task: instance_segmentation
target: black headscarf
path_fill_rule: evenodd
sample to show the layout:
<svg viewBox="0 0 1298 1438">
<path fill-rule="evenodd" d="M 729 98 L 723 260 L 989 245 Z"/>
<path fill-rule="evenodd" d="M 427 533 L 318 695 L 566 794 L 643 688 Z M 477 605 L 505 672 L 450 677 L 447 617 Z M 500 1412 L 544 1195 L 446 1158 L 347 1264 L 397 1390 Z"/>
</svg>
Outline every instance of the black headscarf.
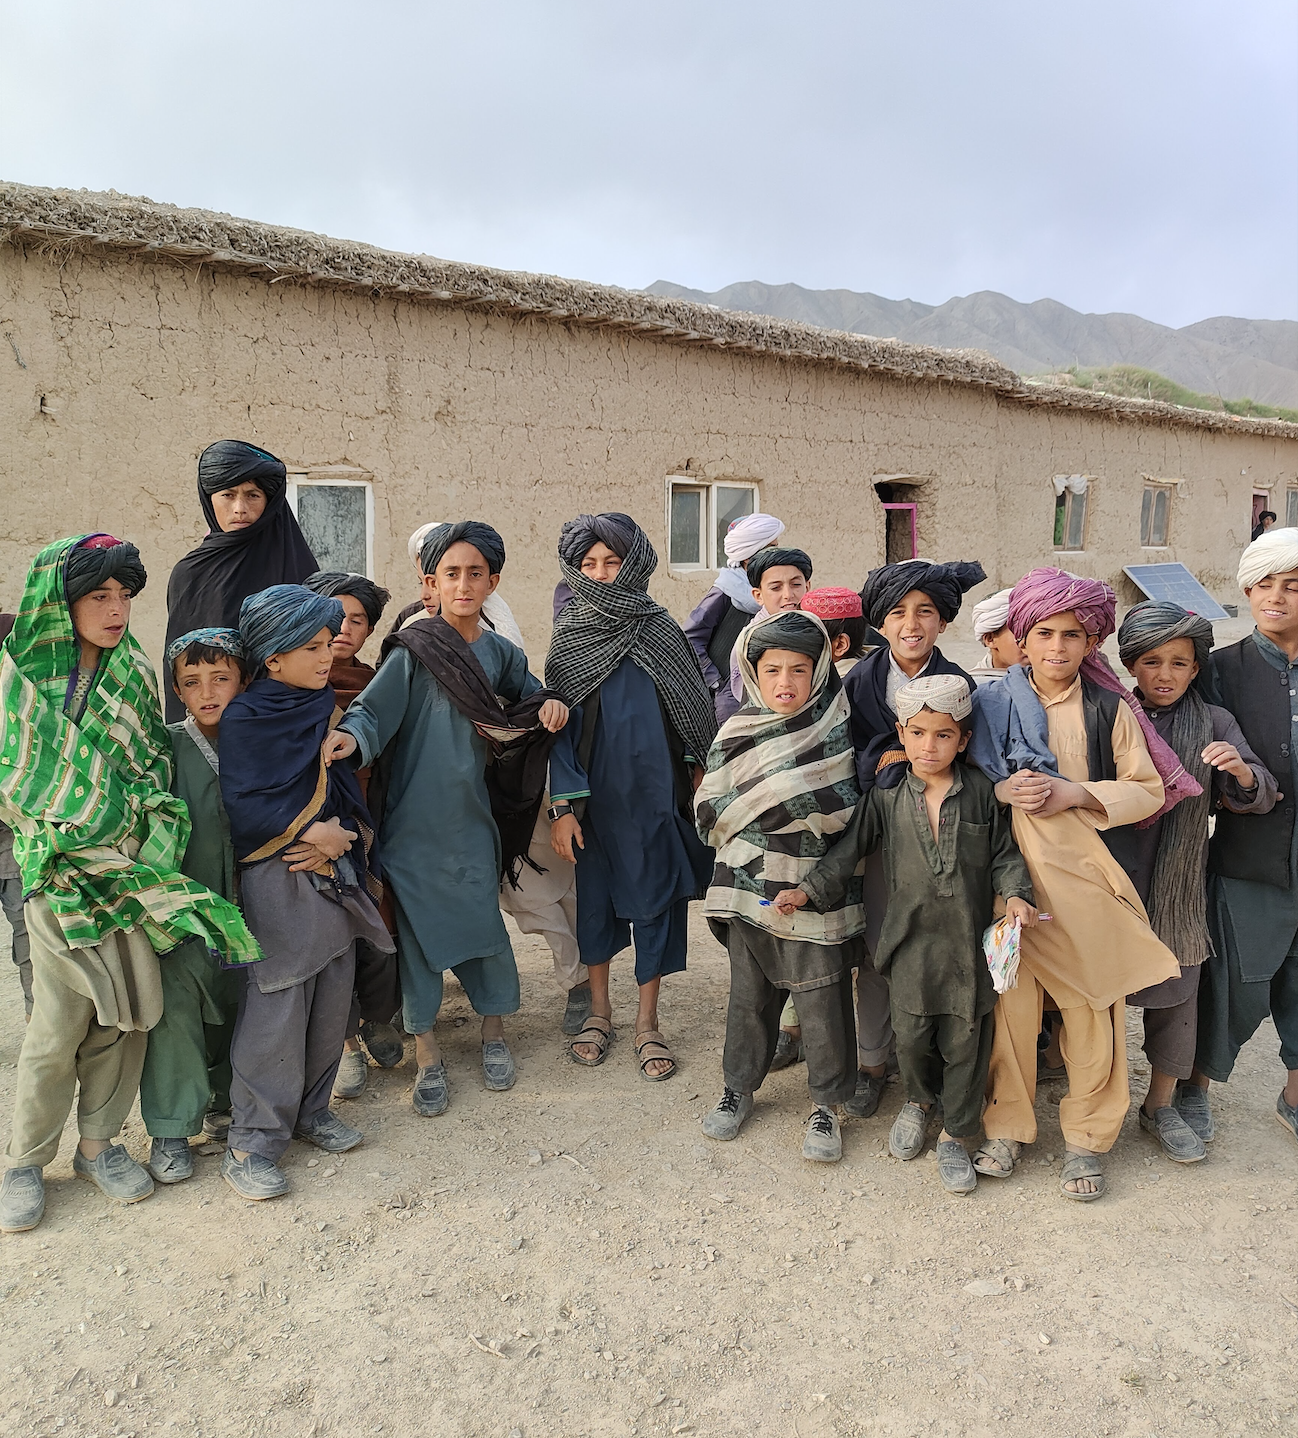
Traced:
<svg viewBox="0 0 1298 1438">
<path fill-rule="evenodd" d="M 376 627 L 391 596 L 390 592 L 363 575 L 339 571 L 319 571 L 304 581 L 305 586 L 318 594 L 328 597 L 339 597 L 345 595 L 357 599 L 364 609 L 371 630 Z"/>
<path fill-rule="evenodd" d="M 608 512 L 599 515 L 581 514 L 562 525 L 558 546 L 559 557 L 566 564 L 579 569 L 583 559 L 596 542 L 601 542 L 621 559 L 625 560 L 642 531 L 631 517 L 619 512 Z M 649 572 L 657 565 L 655 554 Z"/>
<path fill-rule="evenodd" d="M 136 546 L 103 534 L 90 536 L 69 552 L 65 568 L 65 592 L 69 604 L 75 603 L 101 586 L 110 578 L 116 579 L 135 598 L 146 585 L 147 575 Z"/>
<path fill-rule="evenodd" d="M 746 652 L 748 661 L 756 665 L 762 654 L 771 649 L 785 650 L 818 659 L 825 645 L 825 630 L 813 620 L 797 611 L 782 612 L 764 624 L 748 639 Z"/>
<path fill-rule="evenodd" d="M 506 557 L 504 540 L 492 526 L 480 521 L 467 520 L 453 523 L 444 523 L 437 526 L 426 535 L 420 547 L 420 568 L 425 575 L 434 574 L 438 564 L 450 547 L 459 542 L 465 542 L 475 547 L 487 562 L 491 574 L 499 574 L 503 569 Z"/>
<path fill-rule="evenodd" d="M 766 547 L 756 552 L 746 561 L 745 570 L 752 587 L 759 588 L 764 573 L 775 567 L 793 567 L 799 570 L 809 583 L 812 576 L 812 560 L 802 549 Z"/>
<path fill-rule="evenodd" d="M 886 616 L 908 592 L 919 590 L 931 598 L 943 622 L 951 622 L 959 611 L 963 594 L 987 577 L 983 568 L 976 560 L 935 563 L 921 558 L 898 563 L 886 564 L 870 572 L 861 591 L 864 612 L 869 624 L 877 628 Z"/>
<path fill-rule="evenodd" d="M 168 588 L 167 644 L 187 631 L 207 627 L 238 628 L 242 600 L 277 583 L 301 583 L 320 568 L 287 504 L 287 478 L 284 463 L 263 450 L 241 441 L 224 439 L 209 446 L 199 458 L 198 494 L 209 531 L 199 546 L 181 558 L 171 572 Z M 244 482 L 254 482 L 268 495 L 265 510 L 255 523 L 241 530 L 221 532 L 210 496 Z M 166 693 L 168 722 L 183 719 L 185 710 L 169 686 Z"/>
</svg>

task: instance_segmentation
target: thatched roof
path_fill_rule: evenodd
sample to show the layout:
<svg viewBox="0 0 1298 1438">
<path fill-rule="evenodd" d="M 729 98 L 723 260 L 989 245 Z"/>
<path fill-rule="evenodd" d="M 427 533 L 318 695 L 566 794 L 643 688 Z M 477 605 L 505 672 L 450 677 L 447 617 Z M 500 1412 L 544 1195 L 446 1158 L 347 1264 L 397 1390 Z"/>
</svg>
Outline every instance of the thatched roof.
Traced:
<svg viewBox="0 0 1298 1438">
<path fill-rule="evenodd" d="M 24 247 L 119 252 L 260 275 L 270 282 L 330 286 L 442 305 L 533 315 L 558 322 L 632 331 L 658 340 L 731 349 L 809 363 L 849 366 L 903 379 L 979 386 L 1017 404 L 1103 412 L 1135 421 L 1298 438 L 1298 425 L 1105 395 L 1072 387 L 1030 384 L 984 351 L 941 349 L 864 336 L 552 276 L 526 274 L 389 251 L 367 245 L 109 192 L 54 190 L 0 182 L 0 242 Z"/>
</svg>

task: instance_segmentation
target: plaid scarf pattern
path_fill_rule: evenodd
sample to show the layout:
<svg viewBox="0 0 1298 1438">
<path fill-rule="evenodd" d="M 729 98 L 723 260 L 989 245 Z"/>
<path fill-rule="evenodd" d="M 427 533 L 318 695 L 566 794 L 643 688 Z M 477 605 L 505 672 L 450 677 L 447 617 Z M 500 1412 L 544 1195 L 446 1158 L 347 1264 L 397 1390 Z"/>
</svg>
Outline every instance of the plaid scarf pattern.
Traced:
<svg viewBox="0 0 1298 1438">
<path fill-rule="evenodd" d="M 839 904 L 821 914 L 807 907 L 791 918 L 778 915 L 771 902 L 781 890 L 796 887 L 828 852 L 847 825 L 861 796 L 850 735 L 848 702 L 832 660 L 828 635 L 816 664 L 808 703 L 794 715 L 778 715 L 762 704 L 754 665 L 747 657 L 748 642 L 767 625 L 778 623 L 778 614 L 758 620 L 746 630 L 736 650 L 747 696 L 744 706 L 723 725 L 708 755 L 707 773 L 694 799 L 698 831 L 717 854 L 713 880 L 706 897 L 704 915 L 718 919 L 739 918 L 776 935 L 823 944 L 839 944 L 865 931 L 862 874 L 855 874 Z"/>
<path fill-rule="evenodd" d="M 702 761 L 716 733 L 715 708 L 693 649 L 668 611 L 649 597 L 646 586 L 657 565 L 657 555 L 643 530 L 636 525 L 620 569 L 610 584 L 597 582 L 560 556 L 560 572 L 575 596 L 556 618 L 546 664 L 546 684 L 571 705 L 581 704 L 628 656 L 650 675 L 666 712 L 689 757 Z"/>
<path fill-rule="evenodd" d="M 94 948 L 110 930 L 140 928 L 161 954 L 196 936 L 230 966 L 256 961 L 262 956 L 237 907 L 177 872 L 191 829 L 184 801 L 169 792 L 172 746 L 160 712 L 156 679 L 147 657 L 128 631 L 114 649 L 103 652 L 79 724 L 64 715 L 69 679 L 81 655 L 64 589 L 67 557 L 84 536 L 60 540 L 43 549 L 32 562 L 14 629 L 0 651 L 0 815 L 15 831 L 14 851 L 27 895 L 38 891 L 47 899 L 69 948 Z"/>
</svg>

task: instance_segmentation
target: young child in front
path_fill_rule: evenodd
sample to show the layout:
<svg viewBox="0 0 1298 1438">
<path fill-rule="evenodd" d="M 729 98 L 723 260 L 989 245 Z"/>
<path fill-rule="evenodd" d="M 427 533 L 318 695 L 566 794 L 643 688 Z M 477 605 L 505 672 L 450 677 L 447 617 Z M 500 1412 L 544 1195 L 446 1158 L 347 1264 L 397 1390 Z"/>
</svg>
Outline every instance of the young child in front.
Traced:
<svg viewBox="0 0 1298 1438">
<path fill-rule="evenodd" d="M 394 946 L 376 911 L 381 892 L 372 852 L 373 828 L 354 774 L 342 766 L 328 768 L 321 753 L 335 707 L 329 680 L 332 641 L 344 621 L 342 604 L 299 585 L 276 585 L 247 598 L 240 609 L 240 635 L 253 681 L 227 704 L 221 723 L 220 785 L 240 874 L 244 912 L 265 956 L 246 976 L 231 1046 L 231 1121 L 222 1175 L 241 1197 L 254 1201 L 275 1198 L 289 1189 L 279 1162 L 295 1136 L 329 1152 L 347 1152 L 364 1137 L 329 1110 L 329 1098 L 344 1042 L 352 998 L 357 940 L 389 953 Z"/>
<path fill-rule="evenodd" d="M 407 624 L 387 641 L 394 646 L 373 681 L 343 717 L 325 752 L 335 771 L 351 755 L 364 767 L 391 746 L 390 774 L 380 826 L 385 874 L 393 896 L 398 931 L 404 1028 L 415 1037 L 418 1068 L 412 1104 L 420 1116 L 437 1117 L 449 1107 L 449 1078 L 435 1031 L 447 968 L 453 971 L 482 1021 L 482 1067 L 486 1088 L 502 1092 L 514 1086 L 516 1071 L 503 1029 L 503 1016 L 517 1012 L 520 1001 L 518 971 L 498 900 L 505 869 L 526 852 L 546 785 L 543 753 L 533 768 L 529 813 L 520 801 L 518 847 L 506 848 L 488 782 L 488 756 L 501 757 L 497 741 L 508 735 L 532 748 L 541 745 L 567 722 L 567 709 L 530 675 L 524 651 L 480 623 L 484 600 L 496 590 L 505 559 L 504 541 L 492 527 L 476 520 L 436 526 L 423 538 L 421 571 L 437 590 L 440 613 Z M 429 843 L 429 825 L 434 819 L 445 840 Z"/>
<path fill-rule="evenodd" d="M 855 861 L 833 900 L 817 912 L 795 918 L 775 906 L 777 897 L 802 882 L 843 831 L 858 801 L 847 709 L 824 624 L 812 615 L 786 612 L 762 617 L 743 632 L 740 660 L 748 702 L 725 723 L 713 743 L 695 801 L 699 834 L 717 853 L 704 911 L 715 936 L 729 949 L 731 976 L 720 1103 L 703 1119 L 704 1132 L 714 1139 L 732 1140 L 753 1109 L 753 1095 L 772 1068 L 785 996 L 796 993 L 812 1108 L 802 1148 L 804 1159 L 836 1162 L 843 1152 L 836 1108 L 856 1090 L 851 978 L 865 921 Z"/>
<path fill-rule="evenodd" d="M 887 641 L 860 659 L 843 681 L 849 703 L 858 777 L 863 793 L 877 785 L 887 788 L 900 782 L 906 771 L 904 751 L 897 741 L 895 695 L 902 686 L 921 676 L 952 674 L 968 679 L 968 675 L 936 647 L 938 639 L 959 611 L 964 593 L 986 578 L 981 565 L 972 561 L 934 562 L 918 559 L 882 565 L 869 573 L 861 592 L 864 618 Z M 884 1090 L 886 1066 L 893 1044 L 887 983 L 869 962 L 857 975 L 858 1092 L 844 1106 L 852 1117 L 870 1117 L 876 1112 Z M 876 853 L 867 860 L 864 883 L 867 916 L 866 945 L 872 954 L 878 946 L 887 900 L 882 858 Z"/>
<path fill-rule="evenodd" d="M 988 778 L 957 760 L 969 743 L 972 704 L 969 684 L 958 676 L 930 676 L 905 685 L 896 695 L 897 733 L 908 759 L 904 783 L 889 789 L 875 788 L 863 799 L 840 841 L 797 887 L 776 896 L 777 910 L 791 914 L 807 905 L 820 910 L 836 901 L 866 855 L 882 848 L 888 889 L 888 908 L 874 962 L 889 985 L 899 1068 L 907 1100 L 892 1127 L 888 1146 L 895 1157 L 909 1161 L 923 1149 L 930 1109 L 940 1102 L 944 1121 L 936 1148 L 940 1180 L 949 1192 L 966 1195 L 977 1186 L 966 1142 L 978 1135 L 992 1042 L 995 995 L 981 941 L 999 895 L 1008 917 L 1032 928 L 1037 922 L 1030 879 Z"/>
<path fill-rule="evenodd" d="M 811 581 L 813 566 L 809 555 L 801 549 L 769 545 L 757 550 L 744 564 L 752 598 L 758 607 L 749 626 L 762 616 L 798 609 Z M 736 638 L 729 659 L 729 703 L 717 703 L 718 721 L 722 722 L 736 711 L 745 698 L 745 685 L 740 667 L 740 644 Z"/>
<path fill-rule="evenodd" d="M 203 1131 L 223 1139 L 229 1124 L 230 1045 L 239 999 L 239 975 L 196 938 L 165 955 L 160 962 L 163 1006 L 161 1020 L 150 1030 L 140 1087 L 141 1116 L 152 1141 L 148 1168 L 156 1181 L 170 1185 L 190 1178 L 195 1170 L 189 1139 Z M 238 899 L 236 866 L 219 785 L 219 725 L 228 703 L 245 687 L 246 671 L 238 630 L 205 627 L 173 639 L 166 655 L 172 686 L 186 711 L 186 720 L 167 726 L 171 736 L 173 764 L 172 792 L 186 803 L 191 828 L 179 871 L 234 904 Z"/>
<path fill-rule="evenodd" d="M 979 1173 L 1004 1178 L 1013 1171 L 1022 1145 L 1036 1139 L 1037 1042 L 1046 993 L 1060 1010 L 1068 1090 L 1058 1110 L 1067 1156 L 1060 1176 L 1060 1191 L 1067 1200 L 1093 1201 L 1106 1190 L 1101 1157 L 1113 1146 L 1129 1108 L 1124 1009 L 1126 996 L 1180 975 L 1178 960 L 1153 931 L 1133 883 L 1105 843 L 1107 831 L 1162 814 L 1200 790 L 1098 650 L 1114 628 L 1116 599 L 1109 585 L 1042 567 L 1022 578 L 1011 594 L 1007 621 L 1026 654 L 1026 665 L 1011 667 L 1003 679 L 980 690 L 970 757 L 997 785 L 997 798 L 1013 807 L 1013 832 L 1029 868 L 1036 902 L 1053 920 L 1023 934 L 1017 984 L 998 998 L 984 1130 L 988 1138 L 974 1159 Z"/>
</svg>

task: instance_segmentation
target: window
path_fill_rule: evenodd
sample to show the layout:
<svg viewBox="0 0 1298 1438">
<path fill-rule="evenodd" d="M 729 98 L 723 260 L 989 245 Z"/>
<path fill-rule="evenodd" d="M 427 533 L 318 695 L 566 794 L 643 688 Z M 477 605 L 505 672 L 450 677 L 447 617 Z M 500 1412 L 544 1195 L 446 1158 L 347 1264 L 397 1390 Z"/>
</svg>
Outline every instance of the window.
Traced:
<svg viewBox="0 0 1298 1438">
<path fill-rule="evenodd" d="M 1143 491 L 1140 530 L 1140 542 L 1142 547 L 1165 547 L 1168 542 L 1169 518 L 1171 494 L 1170 487 L 1163 485 L 1146 485 Z"/>
<path fill-rule="evenodd" d="M 344 474 L 327 470 L 289 472 L 288 500 L 306 539 L 322 570 L 338 570 L 373 576 L 373 495 L 371 483 L 358 477 L 360 471 L 349 470 Z"/>
<path fill-rule="evenodd" d="M 1053 537 L 1054 548 L 1065 551 L 1082 551 L 1085 546 L 1085 526 L 1089 477 L 1082 475 L 1063 476 L 1058 474 L 1053 481 L 1056 496 Z"/>
<path fill-rule="evenodd" d="M 1286 494 L 1285 523 L 1286 527 L 1298 527 L 1298 489 L 1287 489 Z"/>
<path fill-rule="evenodd" d="M 727 531 L 734 521 L 754 512 L 757 506 L 757 489 L 755 485 L 730 483 L 702 483 L 673 478 L 668 480 L 668 500 L 669 566 L 680 569 L 717 569 L 725 565 L 724 542 Z"/>
</svg>

